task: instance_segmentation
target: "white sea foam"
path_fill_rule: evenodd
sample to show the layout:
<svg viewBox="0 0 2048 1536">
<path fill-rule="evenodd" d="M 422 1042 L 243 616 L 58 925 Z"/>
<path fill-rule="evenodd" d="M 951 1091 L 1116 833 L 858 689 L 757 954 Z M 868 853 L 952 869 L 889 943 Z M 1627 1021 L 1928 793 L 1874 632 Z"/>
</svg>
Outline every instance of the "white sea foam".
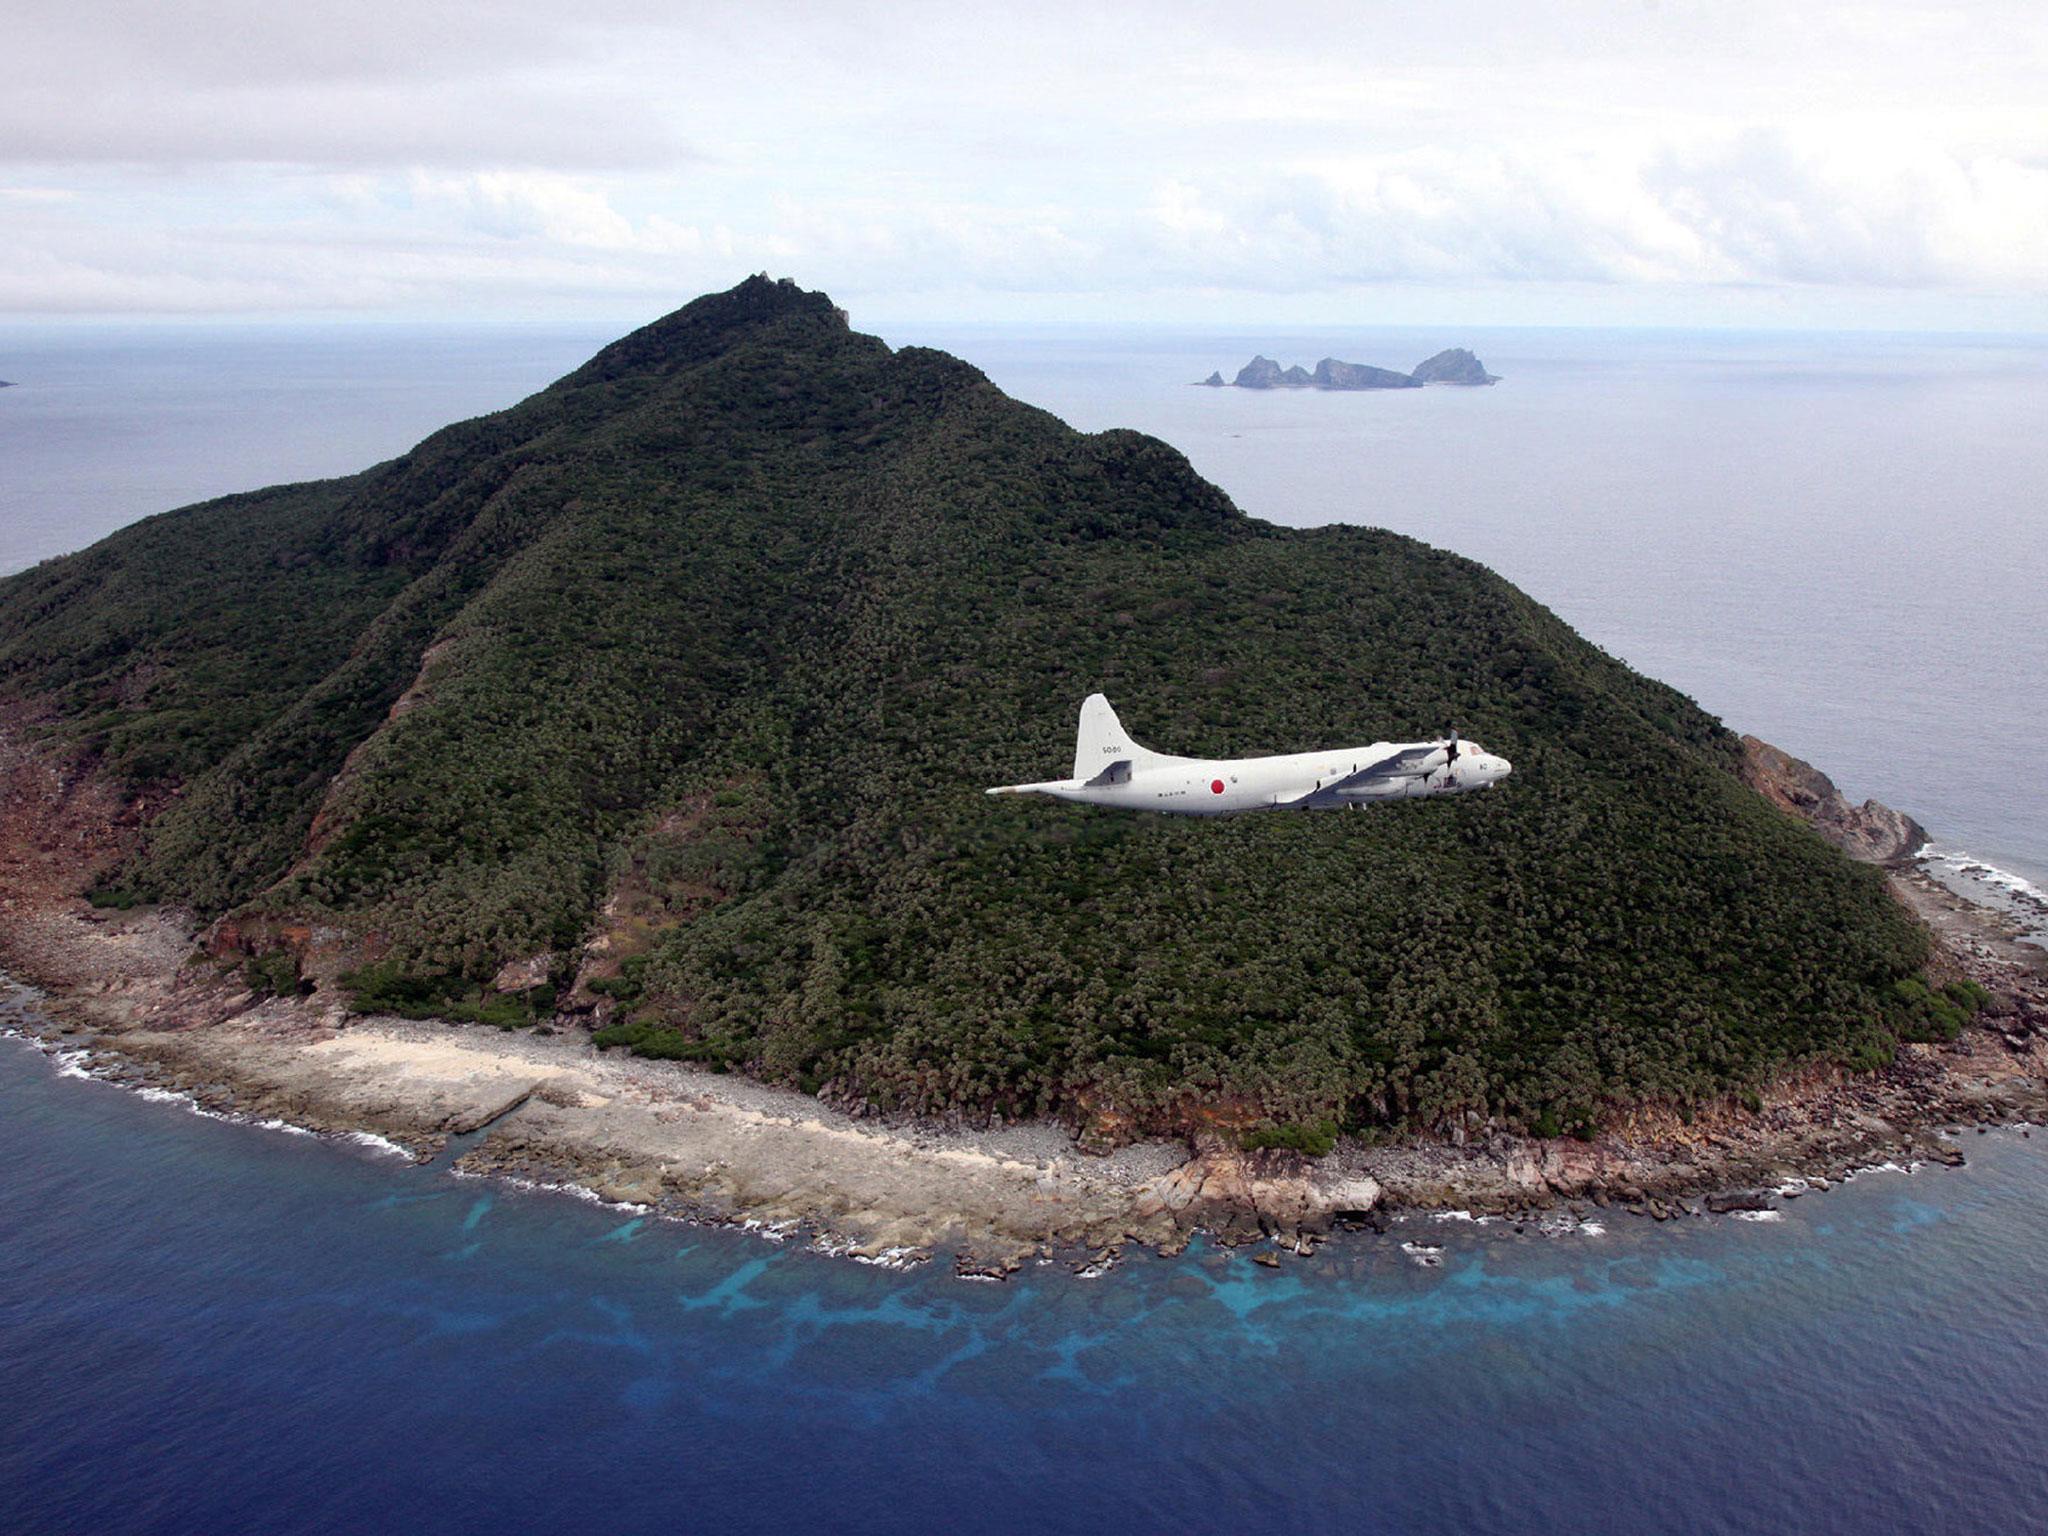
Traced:
<svg viewBox="0 0 2048 1536">
<path fill-rule="evenodd" d="M 1596 1221 L 1585 1221 L 1580 1223 L 1577 1229 L 1580 1235 L 1591 1237 L 1600 1237 L 1606 1235 L 1607 1229 L 1604 1224 Z"/>
<path fill-rule="evenodd" d="M 929 1261 L 930 1255 L 928 1251 L 916 1247 L 900 1246 L 887 1248 L 871 1255 L 855 1253 L 849 1255 L 857 1263 L 894 1270 L 907 1270 Z"/>
<path fill-rule="evenodd" d="M 1423 1267 L 1439 1267 L 1443 1262 L 1443 1251 L 1440 1245 L 1404 1241 L 1401 1245 L 1402 1251 L 1413 1261 Z"/>
<path fill-rule="evenodd" d="M 10 1020 L 0 1020 L 0 1037 L 18 1039 L 48 1058 L 58 1076 L 92 1080 L 96 1075 L 90 1070 L 93 1060 L 92 1053 L 85 1048 L 62 1045 L 46 1039 Z"/>
<path fill-rule="evenodd" d="M 513 1175 L 489 1174 L 473 1174 L 459 1171 L 461 1176 L 488 1179 L 495 1179 L 508 1187 L 530 1192 L 561 1194 L 593 1205 L 602 1205 L 604 1201 L 593 1191 L 578 1184 L 558 1182 L 544 1182 Z"/>
<path fill-rule="evenodd" d="M 2048 891 L 2022 876 L 1961 851 L 1940 849 L 1930 844 L 1919 853 L 1922 860 L 1968 875 L 1985 883 L 2048 903 Z"/>
<path fill-rule="evenodd" d="M 279 1118 L 256 1119 L 236 1112 L 215 1110 L 202 1105 L 190 1092 L 145 1083 L 135 1084 L 107 1077 L 95 1069 L 95 1058 L 89 1049 L 58 1045 L 19 1029 L 0 1029 L 0 1034 L 24 1040 L 49 1058 L 58 1076 L 103 1083 L 126 1090 L 145 1103 L 174 1105 L 199 1118 L 283 1134 L 312 1137 L 319 1133 Z M 348 1139 L 366 1140 L 410 1159 L 411 1153 L 369 1133 L 352 1133 Z"/>
<path fill-rule="evenodd" d="M 201 1105 L 194 1096 L 187 1092 L 148 1085 L 141 1085 L 130 1090 L 139 1098 L 147 1102 L 175 1105 L 197 1117 L 230 1124 L 252 1125 L 256 1123 L 244 1116 L 209 1109 Z"/>
<path fill-rule="evenodd" d="M 515 1175 L 493 1172 L 481 1173 L 452 1167 L 449 1172 L 456 1178 L 489 1180 L 523 1191 L 563 1195 L 608 1210 L 636 1215 L 654 1214 L 654 1207 L 649 1204 L 624 1201 L 610 1201 L 583 1185 L 566 1181 L 539 1181 Z"/>
<path fill-rule="evenodd" d="M 1781 1211 L 1768 1210 L 1746 1210 L 1729 1213 L 1738 1220 L 1761 1223 L 1781 1222 L 1785 1219 Z"/>
<path fill-rule="evenodd" d="M 1938 878 L 1944 873 L 1954 880 L 1967 882 L 1983 889 L 2009 907 L 2018 908 L 2018 914 L 2035 919 L 2048 918 L 2048 891 L 2025 877 L 1958 850 L 1941 849 L 1929 844 L 1919 855 L 1922 865 Z"/>
<path fill-rule="evenodd" d="M 341 1139 L 387 1155 L 394 1155 L 412 1162 L 413 1154 L 402 1146 L 376 1133 L 363 1130 L 345 1132 Z"/>
<path fill-rule="evenodd" d="M 811 1251 L 825 1257 L 850 1259 L 859 1264 L 893 1270 L 908 1270 L 931 1259 L 930 1251 L 914 1246 L 893 1246 L 870 1253 L 860 1252 L 854 1239 L 843 1234 L 821 1232 L 814 1236 L 810 1244 Z M 1050 1262 L 1041 1258 L 1040 1263 Z"/>
</svg>

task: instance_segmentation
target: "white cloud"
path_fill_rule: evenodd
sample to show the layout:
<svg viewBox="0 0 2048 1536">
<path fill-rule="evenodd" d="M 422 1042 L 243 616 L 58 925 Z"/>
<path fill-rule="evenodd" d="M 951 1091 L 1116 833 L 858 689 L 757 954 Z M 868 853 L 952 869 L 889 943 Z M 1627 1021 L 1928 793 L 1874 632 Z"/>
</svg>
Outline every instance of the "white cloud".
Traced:
<svg viewBox="0 0 2048 1536">
<path fill-rule="evenodd" d="M 1993 300 L 2018 324 L 2048 319 L 2048 126 L 2036 99 L 2048 61 L 2048 20 L 2030 3 L 1952 9 L 1908 0 L 1737 7 L 1676 0 L 1643 9 L 1453 0 L 1404 9 L 1312 3 L 1270 13 L 1212 4 L 982 9 L 917 1 L 848 13 L 779 0 L 726 2 L 382 0 L 314 10 L 251 0 L 22 0 L 0 68 L 0 308 L 502 311 L 544 303 L 640 310 L 765 267 L 887 305 L 945 292 L 991 316 L 1087 293 L 1118 314 L 1204 292 L 1248 315 L 1291 295 L 1519 291 L 1531 319 L 1557 291 L 1674 295 L 1709 316 L 1749 293 L 1884 292 Z"/>
<path fill-rule="evenodd" d="M 497 170 L 454 176 L 415 172 L 409 181 L 412 201 L 451 209 L 472 230 L 507 240 L 536 240 L 584 250 L 694 254 L 708 248 L 701 231 L 656 214 L 637 225 L 614 209 L 609 193 L 598 184 L 557 173 Z"/>
<path fill-rule="evenodd" d="M 605 91 L 601 78 L 624 30 L 645 25 L 659 8 L 613 0 L 583 0 L 573 8 L 535 0 L 368 0 L 346 5 L 277 4 L 270 0 L 14 0 L 0 54 L 0 161 L 22 164 L 116 164 L 179 167 L 248 163 L 328 167 L 503 165 L 594 168 L 673 163 L 690 158 L 658 104 L 642 91 Z"/>
<path fill-rule="evenodd" d="M 1770 127 L 1622 148 L 1486 148 L 1322 161 L 1261 181 L 1165 182 L 1149 205 L 1157 264 L 1176 279 L 1291 288 L 1407 279 L 1602 283 L 1940 285 L 2048 293 L 2048 170 L 1998 155 L 1967 158 L 1935 146 Z"/>
</svg>

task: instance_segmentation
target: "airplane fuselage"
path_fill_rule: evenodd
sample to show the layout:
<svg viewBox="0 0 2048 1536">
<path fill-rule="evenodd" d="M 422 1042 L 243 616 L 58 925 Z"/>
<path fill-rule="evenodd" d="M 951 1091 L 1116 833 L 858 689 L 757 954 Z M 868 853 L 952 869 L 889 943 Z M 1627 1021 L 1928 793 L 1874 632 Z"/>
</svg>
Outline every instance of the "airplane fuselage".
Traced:
<svg viewBox="0 0 2048 1536">
<path fill-rule="evenodd" d="M 1485 789 L 1505 774 L 1487 766 L 1488 754 L 1460 754 L 1460 760 L 1405 777 L 1323 791 L 1364 766 L 1398 752 L 1402 744 L 1383 742 L 1353 749 L 1230 760 L 1182 759 L 1169 766 L 1133 772 L 1124 781 L 1098 784 L 1076 779 L 1015 787 L 1016 791 L 1107 807 L 1195 815 L 1220 815 L 1279 808 L 1336 809 L 1388 800 Z"/>
<path fill-rule="evenodd" d="M 1223 815 L 1274 809 L 1342 809 L 1390 800 L 1466 792 L 1492 787 L 1512 770 L 1507 761 L 1453 735 L 1445 740 L 1406 743 L 1378 742 L 1353 748 L 1222 760 L 1172 757 L 1136 745 L 1123 731 L 1106 701 L 1097 694 L 1084 703 L 1073 775 L 1070 779 L 997 787 L 990 794 L 1033 794 L 1110 808 L 1190 815 Z"/>
</svg>

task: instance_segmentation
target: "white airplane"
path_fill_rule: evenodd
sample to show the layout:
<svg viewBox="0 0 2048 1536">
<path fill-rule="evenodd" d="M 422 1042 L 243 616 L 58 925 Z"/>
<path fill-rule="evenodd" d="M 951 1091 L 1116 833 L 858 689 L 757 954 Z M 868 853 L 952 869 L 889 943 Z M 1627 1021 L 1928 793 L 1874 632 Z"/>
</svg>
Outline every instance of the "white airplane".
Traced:
<svg viewBox="0 0 2048 1536">
<path fill-rule="evenodd" d="M 990 788 L 988 795 L 1034 794 L 1114 808 L 1194 815 L 1215 815 L 1273 809 L 1361 808 L 1374 802 L 1491 788 L 1512 771 L 1509 762 L 1457 737 L 1418 743 L 1388 743 L 1318 752 L 1223 760 L 1176 757 L 1148 750 L 1129 739 L 1105 696 L 1097 692 L 1086 699 L 1080 713 L 1074 772 L 1070 779 Z"/>
</svg>

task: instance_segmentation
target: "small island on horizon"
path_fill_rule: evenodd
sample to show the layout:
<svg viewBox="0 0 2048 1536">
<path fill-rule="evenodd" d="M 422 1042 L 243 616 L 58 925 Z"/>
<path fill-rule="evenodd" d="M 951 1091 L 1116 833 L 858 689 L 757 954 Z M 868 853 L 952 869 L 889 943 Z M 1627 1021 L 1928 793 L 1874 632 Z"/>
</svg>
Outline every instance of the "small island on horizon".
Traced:
<svg viewBox="0 0 2048 1536">
<path fill-rule="evenodd" d="M 1345 391 L 1418 388 L 1431 384 L 1482 386 L 1496 384 L 1499 376 L 1490 374 L 1472 351 L 1459 347 L 1438 352 L 1408 373 L 1324 357 L 1312 373 L 1298 364 L 1285 367 L 1260 353 L 1240 369 L 1233 380 L 1227 381 L 1215 370 L 1198 386 L 1216 388 L 1229 386 L 1252 389 L 1315 389 Z"/>
</svg>

